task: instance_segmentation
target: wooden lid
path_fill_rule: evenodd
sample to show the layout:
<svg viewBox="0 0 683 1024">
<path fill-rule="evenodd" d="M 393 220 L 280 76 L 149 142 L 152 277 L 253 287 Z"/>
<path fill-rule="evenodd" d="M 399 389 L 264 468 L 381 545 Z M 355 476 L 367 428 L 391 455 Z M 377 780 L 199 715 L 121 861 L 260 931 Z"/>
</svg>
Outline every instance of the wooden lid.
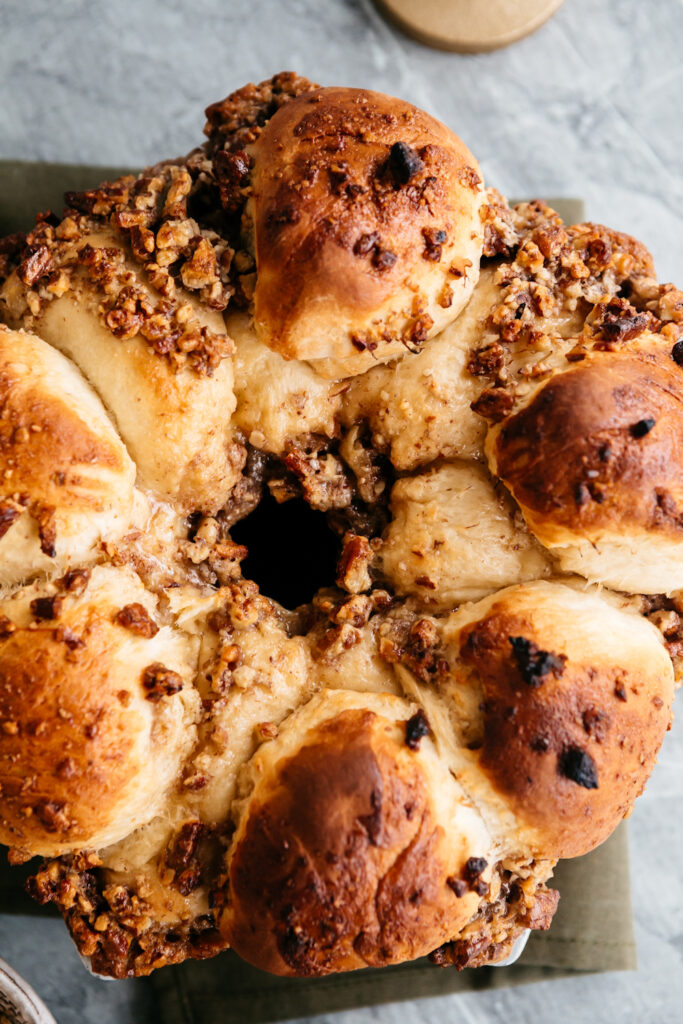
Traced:
<svg viewBox="0 0 683 1024">
<path fill-rule="evenodd" d="M 535 31 L 561 6 L 563 0 L 375 0 L 378 7 L 402 30 L 425 44 L 442 49 L 468 53 L 483 52 L 506 46 Z"/>
</svg>

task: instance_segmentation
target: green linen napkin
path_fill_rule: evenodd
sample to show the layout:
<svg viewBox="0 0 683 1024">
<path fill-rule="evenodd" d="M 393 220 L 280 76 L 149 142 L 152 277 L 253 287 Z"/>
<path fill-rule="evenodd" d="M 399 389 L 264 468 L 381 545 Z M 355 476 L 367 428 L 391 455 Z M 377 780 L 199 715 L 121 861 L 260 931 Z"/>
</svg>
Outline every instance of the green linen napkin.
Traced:
<svg viewBox="0 0 683 1024">
<path fill-rule="evenodd" d="M 636 960 L 629 882 L 627 829 L 623 824 L 606 843 L 585 857 L 559 864 L 552 885 L 560 890 L 561 898 L 553 924 L 547 933 L 533 933 L 519 962 L 509 967 L 472 969 L 459 972 L 453 968 L 437 968 L 424 959 L 380 970 L 369 969 L 317 979 L 286 979 L 270 976 L 242 962 L 232 953 L 221 954 L 213 961 L 190 963 L 157 971 L 150 979 L 156 991 L 164 1024 L 258 1024 L 390 1002 L 512 986 L 589 972 L 636 969 Z"/>
<path fill-rule="evenodd" d="M 575 973 L 636 969 L 636 959 L 631 908 L 626 825 L 622 825 L 608 841 L 588 856 L 559 864 L 553 883 L 563 897 L 549 933 L 533 933 L 519 963 L 505 968 L 485 968 L 457 972 L 454 968 L 438 969 L 424 960 L 381 970 L 366 970 L 320 979 L 281 979 L 259 972 L 228 952 L 211 960 L 158 970 L 145 984 L 153 985 L 164 1024 L 255 1024 L 388 1002 L 521 984 L 561 977 Z M 0 161 L 0 236 L 29 228 L 37 211 L 61 211 L 63 191 L 88 188 L 124 173 L 126 169 Z M 0 855 L 0 913 L 50 913 L 34 904 L 22 891 L 21 879 L 30 869 L 9 869 Z M 550 204 L 571 224 L 585 215 L 581 200 L 551 199 Z"/>
<path fill-rule="evenodd" d="M 559 863 L 552 884 L 562 893 L 558 910 L 549 932 L 533 933 L 519 962 L 509 967 L 457 971 L 453 968 L 440 969 L 423 960 L 380 970 L 369 969 L 320 979 L 284 979 L 268 975 L 248 965 L 230 951 L 211 960 L 187 963 L 159 970 L 143 983 L 154 987 L 161 1019 L 167 1024 L 261 1024 L 314 1014 L 404 1000 L 525 984 L 585 973 L 635 969 L 637 965 L 630 894 L 627 828 L 623 823 L 601 847 L 581 858 Z M 52 911 L 38 906 L 22 891 L 21 879 L 31 871 L 29 867 L 9 869 L 3 857 L 0 861 L 0 913 L 44 914 Z"/>
</svg>

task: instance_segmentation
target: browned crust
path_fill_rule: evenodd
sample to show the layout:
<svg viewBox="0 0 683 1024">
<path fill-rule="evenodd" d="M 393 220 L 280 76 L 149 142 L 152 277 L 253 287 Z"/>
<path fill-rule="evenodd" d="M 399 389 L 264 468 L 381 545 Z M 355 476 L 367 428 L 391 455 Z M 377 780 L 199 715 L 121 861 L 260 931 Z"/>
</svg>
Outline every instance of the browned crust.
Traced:
<svg viewBox="0 0 683 1024">
<path fill-rule="evenodd" d="M 87 603 L 80 607 L 69 608 L 70 599 L 58 596 L 32 602 L 33 621 L 27 628 L 16 627 L 0 644 L 0 835 L 3 841 L 18 848 L 38 849 L 49 839 L 77 848 L 108 824 L 112 806 L 119 802 L 122 789 L 140 772 L 141 765 L 131 757 L 140 732 L 149 728 L 133 700 L 141 701 L 139 679 L 131 678 L 129 688 L 123 688 L 113 653 L 126 639 L 124 630 L 113 623 L 110 610 Z"/>
<path fill-rule="evenodd" d="M 652 531 L 680 538 L 683 530 L 683 490 L 679 454 L 683 441 L 683 374 L 667 350 L 647 352 L 595 352 L 574 367 L 552 378 L 526 407 L 505 422 L 494 445 L 496 471 L 519 501 L 534 532 L 552 542 L 556 527 L 590 538 L 609 532 L 619 535 L 626 529 Z"/>
<path fill-rule="evenodd" d="M 476 672 L 484 687 L 483 738 L 479 761 L 520 822 L 537 829 L 537 855 L 551 859 L 581 855 L 605 840 L 631 808 L 649 776 L 670 721 L 671 691 L 666 681 L 633 668 L 562 660 L 564 651 L 545 652 L 555 657 L 554 665 L 532 685 L 526 679 L 510 638 L 523 637 L 542 651 L 546 642 L 530 616 L 520 616 L 503 601 L 495 603 L 484 618 L 464 628 L 460 637 L 460 653 L 464 662 Z"/>
<path fill-rule="evenodd" d="M 90 475 L 87 488 L 83 486 L 82 469 L 94 466 L 108 474 L 127 474 L 124 448 L 106 441 L 87 426 L 62 397 L 48 394 L 12 366 L 13 336 L 0 329 L 0 538 L 25 509 L 37 522 L 43 552 L 50 557 L 55 556 L 57 539 L 54 518 L 56 509 L 101 512 L 107 508 L 111 498 L 111 486 L 103 482 L 99 490 Z"/>
<path fill-rule="evenodd" d="M 407 103 L 372 91 L 328 87 L 300 95 L 276 111 L 255 145 L 256 174 L 254 183 L 256 252 L 258 273 L 255 297 L 255 318 L 277 350 L 293 356 L 288 339 L 295 324 L 311 301 L 360 319 L 381 308 L 415 267 L 441 261 L 443 245 L 433 232 L 443 232 L 443 242 L 451 243 L 465 221 L 468 236 L 471 217 L 471 190 L 477 191 L 480 183 L 474 159 L 461 141 L 435 119 Z M 425 339 L 432 322 L 417 311 L 404 341 L 419 345 Z M 391 146 L 405 146 L 412 156 L 402 177 L 392 167 Z M 360 351 L 381 342 L 381 338 L 359 336 L 354 343 Z M 453 275 L 460 278 L 468 268 L 453 264 Z"/>
<path fill-rule="evenodd" d="M 460 930 L 473 911 L 473 895 L 459 900 L 447 886 L 446 877 L 462 873 L 464 864 L 445 865 L 441 848 L 444 828 L 435 820 L 417 758 L 378 715 L 370 711 L 346 710 L 318 727 L 295 755 L 280 765 L 275 776 L 251 802 L 246 826 L 236 845 L 230 867 L 230 902 L 220 926 L 237 952 L 254 965 L 277 974 L 311 976 L 370 965 L 379 966 L 424 955 Z"/>
</svg>

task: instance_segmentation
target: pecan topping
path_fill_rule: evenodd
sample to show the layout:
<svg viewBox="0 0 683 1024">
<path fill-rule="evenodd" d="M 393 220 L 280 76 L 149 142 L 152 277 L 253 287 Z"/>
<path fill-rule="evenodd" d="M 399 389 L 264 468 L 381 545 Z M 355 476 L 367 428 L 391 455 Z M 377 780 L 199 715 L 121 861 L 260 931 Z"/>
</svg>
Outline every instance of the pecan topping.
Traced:
<svg viewBox="0 0 683 1024">
<path fill-rule="evenodd" d="M 372 258 L 372 263 L 378 270 L 383 271 L 391 269 L 397 261 L 397 256 L 392 252 L 378 248 L 376 248 Z"/>
<path fill-rule="evenodd" d="M 369 571 L 369 565 L 372 558 L 372 552 L 369 541 L 366 537 L 353 534 L 347 534 L 344 539 L 344 544 L 338 567 L 337 582 L 339 586 L 343 587 L 351 593 L 358 594 L 370 588 L 372 583 Z"/>
<path fill-rule="evenodd" d="M 607 303 L 598 303 L 595 308 L 595 315 L 592 325 L 607 342 L 621 342 L 633 339 L 647 329 L 652 319 L 649 313 L 640 313 L 625 300 L 616 297 Z"/>
<path fill-rule="evenodd" d="M 428 261 L 437 262 L 441 260 L 443 246 L 447 239 L 447 234 L 445 230 L 428 227 L 422 229 L 422 233 L 425 243 L 425 247 L 423 253 L 423 258 Z"/>
<path fill-rule="evenodd" d="M 379 243 L 380 237 L 377 232 L 361 234 L 354 244 L 353 251 L 355 255 L 365 256 L 371 253 Z"/>
<path fill-rule="evenodd" d="M 54 509 L 51 507 L 45 507 L 33 512 L 34 516 L 37 522 L 41 550 L 47 557 L 54 558 L 56 555 L 56 526 L 54 518 Z"/>
<path fill-rule="evenodd" d="M 135 602 L 125 606 L 115 615 L 115 620 L 118 624 L 136 634 L 148 638 L 155 636 L 159 632 L 159 627 L 142 604 Z"/>
<path fill-rule="evenodd" d="M 60 613 L 63 603 L 63 598 L 57 595 L 37 598 L 31 601 L 30 605 L 31 611 L 35 618 L 39 620 L 50 620 L 57 619 Z"/>
<path fill-rule="evenodd" d="M 35 285 L 40 279 L 46 275 L 51 267 L 52 259 L 49 249 L 45 244 L 34 248 L 29 248 L 28 254 L 24 258 L 17 271 L 18 276 L 23 283 L 30 287 Z"/>
<path fill-rule="evenodd" d="M 66 808 L 66 804 L 48 801 L 45 801 L 34 808 L 35 813 L 40 820 L 49 832 L 57 832 L 65 830 L 69 825 L 68 818 L 65 812 Z"/>
<path fill-rule="evenodd" d="M 16 520 L 21 514 L 21 510 L 13 504 L 0 504 L 0 539 L 4 536 Z"/>
<path fill-rule="evenodd" d="M 222 205 L 227 212 L 232 213 L 238 212 L 244 201 L 244 196 L 243 192 L 248 182 L 250 171 L 250 159 L 245 151 L 239 150 L 232 152 L 224 150 L 218 150 L 214 158 L 214 171 L 219 187 L 220 200 Z"/>
<path fill-rule="evenodd" d="M 453 891 L 457 898 L 462 898 L 468 890 L 468 885 L 465 880 L 454 876 L 451 876 L 446 879 L 447 884 Z"/>
<path fill-rule="evenodd" d="M 90 570 L 86 569 L 76 569 L 68 572 L 56 582 L 57 584 L 67 591 L 75 596 L 80 596 L 86 588 L 90 578 Z"/>
<path fill-rule="evenodd" d="M 485 388 L 477 400 L 471 403 L 471 409 L 478 414 L 494 422 L 498 422 L 502 420 L 511 412 L 514 405 L 514 397 L 502 387 Z"/>
<path fill-rule="evenodd" d="M 72 652 L 85 646 L 85 641 L 79 636 L 67 627 L 62 625 L 57 628 L 54 632 L 54 637 L 57 642 L 64 643 L 68 650 Z"/>
<path fill-rule="evenodd" d="M 486 896 L 489 891 L 489 885 L 480 876 L 489 864 L 485 858 L 477 857 L 470 857 L 465 864 L 462 879 L 452 876 L 446 879 L 448 885 L 458 898 L 462 898 L 468 890 L 475 892 L 480 896 Z"/>
<path fill-rule="evenodd" d="M 4 614 L 0 613 L 0 639 L 6 639 L 16 632 L 17 628 L 16 624 Z"/>
<path fill-rule="evenodd" d="M 595 738 L 597 742 L 602 742 L 606 734 L 609 723 L 608 714 L 590 705 L 582 714 L 582 723 L 586 733 Z"/>
<path fill-rule="evenodd" d="M 146 692 L 147 699 L 155 703 L 167 696 L 171 696 L 181 690 L 183 686 L 182 677 L 176 672 L 167 668 L 162 664 L 157 662 L 151 664 L 144 669 L 142 675 L 142 685 Z"/>
</svg>

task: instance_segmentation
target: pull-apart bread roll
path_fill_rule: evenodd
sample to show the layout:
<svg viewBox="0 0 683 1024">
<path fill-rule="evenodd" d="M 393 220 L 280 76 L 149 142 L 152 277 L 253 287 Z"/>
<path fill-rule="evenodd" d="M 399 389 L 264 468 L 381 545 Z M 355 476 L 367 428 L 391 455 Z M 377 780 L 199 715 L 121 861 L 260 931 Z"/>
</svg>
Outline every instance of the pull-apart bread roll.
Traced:
<svg viewBox="0 0 683 1024">
<path fill-rule="evenodd" d="M 257 277 L 254 298 L 255 329 L 263 342 L 287 358 L 311 361 L 325 377 L 349 376 L 402 353 L 404 346 L 419 344 L 455 318 L 469 298 L 477 281 L 482 243 L 482 226 L 479 213 L 483 193 L 477 163 L 462 142 L 441 123 L 409 104 L 378 93 L 342 88 L 315 90 L 300 95 L 274 113 L 253 146 L 252 215 Z"/>
<path fill-rule="evenodd" d="M 3 841 L 31 853 L 53 855 L 83 847 L 97 848 L 117 841 L 162 809 L 168 791 L 193 743 L 199 698 L 191 685 L 196 664 L 196 640 L 155 622 L 155 602 L 132 572 L 97 566 L 92 572 L 75 570 L 50 584 L 34 584 L 4 603 L 0 646 L 0 711 L 4 733 L 0 754 L 0 785 L 2 789 L 0 832 Z"/>
<path fill-rule="evenodd" d="M 83 222 L 85 218 L 68 217 L 56 228 L 44 226 L 45 276 L 36 277 L 41 268 L 31 270 L 30 255 L 8 279 L 0 297 L 10 323 L 24 325 L 72 359 L 100 395 L 137 466 L 139 483 L 157 498 L 175 501 L 182 509 L 215 512 L 222 506 L 239 475 L 242 462 L 241 451 L 231 438 L 230 416 L 235 407 L 231 358 L 232 347 L 219 312 L 202 306 L 179 286 L 167 297 L 153 286 L 153 282 L 170 291 L 146 265 L 136 262 L 124 237 L 117 231 Z"/>
<path fill-rule="evenodd" d="M 404 101 L 361 89 L 325 88 L 286 72 L 208 107 L 205 143 L 185 156 L 66 198 L 63 215 L 42 214 L 31 231 L 0 243 L 0 742 L 0 837 L 15 864 L 42 855 L 28 884 L 33 897 L 59 907 L 79 949 L 98 973 L 124 979 L 232 947 L 252 965 L 283 975 L 314 976 L 429 957 L 462 968 L 502 961 L 528 929 L 548 929 L 560 895 L 548 885 L 557 859 L 582 855 L 607 839 L 643 790 L 672 717 L 674 683 L 683 673 L 683 495 L 679 454 L 683 447 L 683 293 L 657 282 L 649 253 L 634 239 L 596 224 L 567 225 L 540 200 L 513 206 L 483 182 L 475 158 L 446 126 Z"/>
<path fill-rule="evenodd" d="M 669 593 L 683 586 L 683 476 L 681 458 L 683 447 L 683 373 L 672 356 L 672 345 L 644 330 L 627 346 L 593 347 L 530 393 L 515 412 L 491 432 L 487 444 L 492 469 L 513 493 L 534 535 L 557 556 L 560 567 L 618 589 L 646 593 Z"/>
<path fill-rule="evenodd" d="M 33 335 L 0 327 L 0 588 L 15 584 L 43 572 L 60 571 L 88 557 L 99 540 L 117 540 L 131 524 L 136 503 L 134 487 L 136 468 L 98 398 L 75 367 L 58 352 Z"/>
<path fill-rule="evenodd" d="M 250 765 L 244 784 L 254 786 L 234 842 L 229 864 L 230 896 L 220 924 L 233 947 L 251 963 L 279 974 L 317 975 L 369 965 L 380 966 L 426 955 L 462 929 L 477 908 L 478 896 L 473 890 L 456 899 L 447 882 L 464 874 L 468 860 L 488 851 L 490 842 L 485 826 L 428 738 L 406 744 L 406 724 L 418 709 L 408 701 L 394 696 L 325 691 L 292 716 L 276 741 L 264 744 Z"/>
</svg>

